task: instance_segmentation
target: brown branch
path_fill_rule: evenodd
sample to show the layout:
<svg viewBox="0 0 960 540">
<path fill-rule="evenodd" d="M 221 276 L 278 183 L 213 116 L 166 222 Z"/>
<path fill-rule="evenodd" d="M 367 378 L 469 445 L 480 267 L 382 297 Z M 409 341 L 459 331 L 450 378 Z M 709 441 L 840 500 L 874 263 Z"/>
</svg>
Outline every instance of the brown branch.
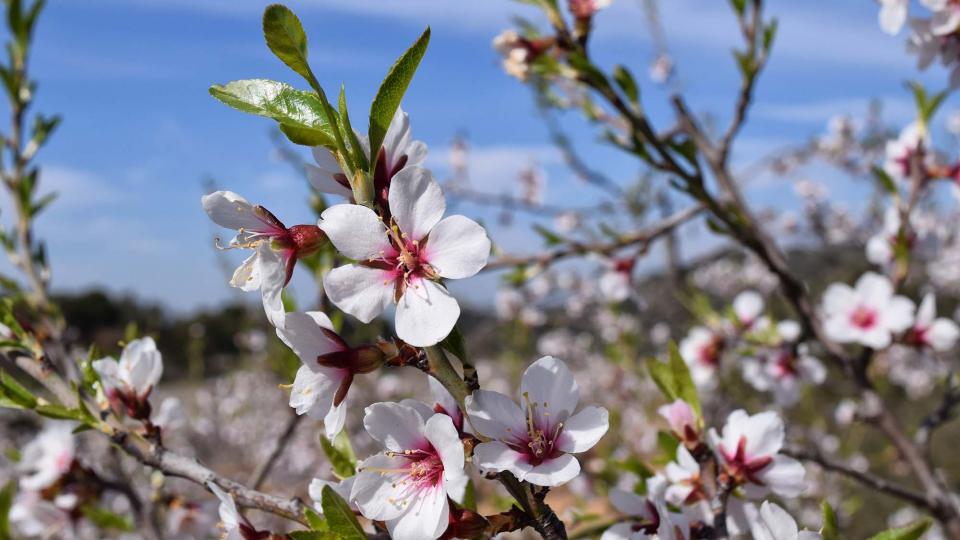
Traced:
<svg viewBox="0 0 960 540">
<path fill-rule="evenodd" d="M 505 255 L 498 257 L 486 265 L 484 271 L 520 266 L 536 266 L 545 267 L 565 258 L 588 254 L 610 255 L 624 248 L 640 244 L 645 246 L 699 215 L 704 210 L 700 204 L 686 209 L 648 228 L 625 235 L 618 239 L 610 242 L 588 244 L 574 241 L 554 250 L 541 254 L 526 256 L 517 256 Z"/>
</svg>

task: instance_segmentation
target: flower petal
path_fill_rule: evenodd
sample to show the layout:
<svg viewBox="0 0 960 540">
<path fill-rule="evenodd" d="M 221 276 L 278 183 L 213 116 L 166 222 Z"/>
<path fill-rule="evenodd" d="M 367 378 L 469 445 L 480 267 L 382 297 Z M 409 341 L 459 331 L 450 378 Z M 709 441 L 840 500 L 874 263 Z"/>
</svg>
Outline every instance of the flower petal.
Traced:
<svg viewBox="0 0 960 540">
<path fill-rule="evenodd" d="M 265 233 L 270 232 L 281 232 L 281 230 L 257 216 L 252 205 L 239 195 L 230 191 L 216 191 L 202 197 L 202 206 L 212 221 L 223 227 L 237 230 L 244 229 L 249 231 Z"/>
<path fill-rule="evenodd" d="M 925 334 L 925 339 L 935 351 L 946 351 L 952 348 L 960 337 L 960 328 L 954 321 L 944 318 L 940 318 L 935 320 Z"/>
<path fill-rule="evenodd" d="M 254 291 L 259 289 L 261 285 L 261 270 L 259 264 L 259 256 L 258 251 L 254 251 L 234 272 L 229 283 L 232 287 L 239 288 L 246 292 Z"/>
<path fill-rule="evenodd" d="M 378 316 L 393 299 L 394 289 L 393 275 L 389 272 L 379 269 L 366 267 L 354 264 L 349 264 L 331 270 L 324 277 L 324 290 L 332 302 L 339 308 L 364 323 L 368 323 Z"/>
<path fill-rule="evenodd" d="M 280 253 L 271 249 L 268 242 L 261 242 L 258 247 L 258 265 L 260 269 L 261 283 L 260 287 L 263 305 L 268 319 L 275 327 L 283 327 L 285 319 L 285 310 L 282 299 L 282 291 L 286 282 L 286 271 L 284 261 Z"/>
<path fill-rule="evenodd" d="M 535 405 L 534 414 L 539 427 L 544 428 L 546 432 L 550 432 L 556 423 L 565 421 L 574 411 L 579 401 L 579 389 L 572 373 L 563 361 L 550 356 L 545 356 L 530 365 L 523 374 L 521 384 L 521 398 Z"/>
<path fill-rule="evenodd" d="M 433 228 L 425 245 L 423 255 L 440 276 L 450 279 L 460 279 L 472 276 L 481 270 L 486 264 L 490 253 L 491 243 L 483 227 L 464 216 L 456 215 L 443 219 Z"/>
<path fill-rule="evenodd" d="M 574 453 L 585 452 L 594 446 L 603 436 L 609 428 L 608 411 L 601 407 L 591 406 L 585 408 L 567 419 L 564 423 L 559 442 L 559 449 L 564 452 Z"/>
<path fill-rule="evenodd" d="M 365 261 L 369 259 L 381 259 L 384 255 L 395 251 L 389 241 L 386 227 L 374 211 L 364 206 L 353 204 L 341 204 L 330 207 L 323 211 L 318 226 L 327 236 L 339 252 L 351 259 L 359 261 Z"/>
<path fill-rule="evenodd" d="M 298 370 L 294 380 L 289 399 L 289 406 L 295 409 L 298 415 L 310 413 L 312 417 L 321 418 L 327 415 L 332 406 L 335 393 L 343 376 L 336 370 L 324 368 L 315 371 L 303 364 Z"/>
<path fill-rule="evenodd" d="M 333 331 L 333 325 L 325 313 L 317 311 L 310 312 L 292 312 L 286 314 L 284 327 L 276 329 L 276 333 L 280 340 L 296 354 L 304 364 L 315 370 L 320 367 L 317 363 L 317 357 L 328 353 L 345 349 L 344 344 L 331 339 L 323 330 Z"/>
<path fill-rule="evenodd" d="M 424 420 L 417 411 L 410 407 L 395 403 L 385 402 L 380 402 L 369 406 L 365 409 L 364 426 L 368 433 L 390 451 L 401 452 L 407 450 L 428 449 L 429 443 L 425 436 L 425 427 Z"/>
<path fill-rule="evenodd" d="M 395 327 L 398 337 L 410 344 L 419 347 L 431 346 L 443 340 L 452 330 L 460 314 L 460 308 L 455 298 L 452 297 L 443 285 L 427 279 L 415 279 L 409 283 L 397 306 Z"/>
<path fill-rule="evenodd" d="M 157 384 L 162 376 L 163 370 L 163 364 L 161 355 L 152 337 L 147 337 L 131 341 L 123 350 L 119 364 L 121 377 L 125 378 L 130 388 L 139 394 L 142 394 Z"/>
<path fill-rule="evenodd" d="M 388 520 L 386 524 L 392 540 L 432 540 L 440 537 L 446 529 L 449 523 L 449 508 L 445 491 L 439 487 L 419 492 L 404 514 L 395 520 Z"/>
<path fill-rule="evenodd" d="M 752 458 L 775 455 L 782 448 L 784 437 L 784 425 L 782 420 L 776 412 L 768 411 L 753 415 L 746 419 L 743 429 L 743 435 L 746 439 L 746 445 L 745 450 L 748 458 Z"/>
<path fill-rule="evenodd" d="M 391 214 L 402 232 L 412 241 L 421 241 L 439 221 L 445 211 L 446 203 L 440 187 L 428 169 L 417 167 L 406 167 L 391 180 L 388 197 Z"/>
<path fill-rule="evenodd" d="M 451 419 L 447 414 L 438 413 L 433 415 L 425 424 L 425 436 L 439 455 L 443 464 L 443 484 L 449 496 L 457 502 L 462 502 L 468 478 L 464 473 L 464 448 L 456 428 Z"/>
<path fill-rule="evenodd" d="M 486 390 L 475 390 L 472 395 L 466 398 L 465 403 L 469 420 L 474 429 L 482 435 L 504 441 L 511 442 L 526 432 L 526 426 L 524 413 L 511 398 L 498 392 Z"/>
<path fill-rule="evenodd" d="M 498 441 L 492 441 L 478 444 L 474 449 L 473 460 L 474 465 L 484 471 L 500 472 L 509 471 L 520 480 L 524 480 L 526 475 L 532 468 L 524 455 L 512 449 L 502 442 Z"/>
<path fill-rule="evenodd" d="M 792 458 L 780 455 L 775 455 L 772 462 L 757 475 L 764 485 L 777 494 L 784 497 L 796 497 L 806 489 L 805 470 L 800 462 Z"/>
<path fill-rule="evenodd" d="M 532 484 L 547 487 L 552 487 L 561 485 L 573 479 L 579 474 L 581 469 L 578 460 L 570 454 L 562 454 L 555 458 L 545 460 L 540 464 L 535 466 L 525 475 L 524 480 Z"/>
<path fill-rule="evenodd" d="M 350 501 L 357 505 L 364 517 L 373 520 L 390 520 L 398 518 L 408 509 L 407 500 L 409 488 L 404 481 L 405 476 L 397 473 L 388 473 L 383 471 L 404 470 L 409 465 L 408 460 L 401 457 L 391 457 L 384 454 L 377 454 L 365 460 L 358 464 L 358 473 L 350 494 Z"/>
</svg>

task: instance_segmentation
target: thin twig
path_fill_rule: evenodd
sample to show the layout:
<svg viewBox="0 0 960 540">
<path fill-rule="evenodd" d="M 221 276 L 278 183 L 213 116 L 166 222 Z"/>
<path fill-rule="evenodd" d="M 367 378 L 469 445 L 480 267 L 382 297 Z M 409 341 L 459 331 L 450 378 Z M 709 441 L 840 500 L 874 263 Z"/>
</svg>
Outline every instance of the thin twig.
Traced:
<svg viewBox="0 0 960 540">
<path fill-rule="evenodd" d="M 253 489 L 258 489 L 267 478 L 276 462 L 278 461 L 287 446 L 292 439 L 297 427 L 303 418 L 303 416 L 298 414 L 292 409 L 290 409 L 290 414 L 283 432 L 276 441 L 270 453 L 267 457 L 251 474 L 246 483 Z"/>
</svg>

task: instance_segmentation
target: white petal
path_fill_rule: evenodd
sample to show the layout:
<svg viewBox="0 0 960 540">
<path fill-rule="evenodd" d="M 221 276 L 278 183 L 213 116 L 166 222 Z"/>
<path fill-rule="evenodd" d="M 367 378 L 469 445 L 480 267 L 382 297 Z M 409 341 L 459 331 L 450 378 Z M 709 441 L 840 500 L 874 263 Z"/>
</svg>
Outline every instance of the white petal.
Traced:
<svg viewBox="0 0 960 540">
<path fill-rule="evenodd" d="M 881 29 L 885 32 L 891 35 L 897 34 L 901 29 L 906 21 L 908 9 L 907 8 L 907 0 L 886 0 L 882 5 L 878 16 Z"/>
<path fill-rule="evenodd" d="M 259 261 L 259 251 L 254 251 L 234 272 L 229 283 L 232 287 L 239 288 L 246 292 L 257 290 L 260 288 L 262 279 Z"/>
<path fill-rule="evenodd" d="M 733 304 L 733 309 L 739 320 L 743 323 L 748 323 L 753 321 L 763 312 L 764 306 L 764 300 L 762 296 L 755 291 L 744 291 L 735 298 Z"/>
<path fill-rule="evenodd" d="M 877 306 L 883 306 L 893 297 L 893 288 L 889 279 L 881 275 L 874 272 L 866 272 L 857 281 L 855 287 L 856 293 L 865 301 L 870 305 Z"/>
<path fill-rule="evenodd" d="M 857 300 L 855 291 L 849 285 L 841 283 L 834 283 L 829 286 L 824 293 L 822 302 L 823 308 L 826 314 L 831 315 L 845 313 L 856 305 Z"/>
<path fill-rule="evenodd" d="M 443 278 L 460 279 L 472 276 L 481 270 L 486 264 L 490 253 L 491 243 L 483 227 L 464 216 L 456 215 L 443 219 L 433 228 L 425 245 L 423 255 L 429 263 Z"/>
<path fill-rule="evenodd" d="M 793 540 L 797 538 L 798 532 L 798 528 L 794 519 L 783 509 L 775 504 L 766 501 L 761 505 L 760 512 L 760 517 L 763 525 L 770 534 L 769 538 L 773 540 Z"/>
<path fill-rule="evenodd" d="M 886 327 L 879 325 L 875 325 L 874 327 L 866 331 L 860 330 L 857 339 L 863 345 L 876 349 L 883 349 L 889 346 L 891 342 L 891 337 L 890 332 Z"/>
<path fill-rule="evenodd" d="M 805 478 L 805 470 L 802 464 L 795 459 L 780 455 L 775 455 L 772 462 L 756 476 L 772 491 L 782 497 L 795 497 L 801 494 L 806 488 Z"/>
<path fill-rule="evenodd" d="M 935 320 L 925 334 L 925 339 L 935 351 L 946 351 L 952 348 L 960 337 L 960 328 L 954 321 L 944 318 L 940 318 Z"/>
<path fill-rule="evenodd" d="M 782 448 L 784 437 L 784 424 L 777 412 L 767 411 L 749 417 L 743 428 L 743 435 L 746 439 L 746 445 L 745 449 L 748 457 L 772 456 Z"/>
<path fill-rule="evenodd" d="M 395 520 L 390 520 L 386 524 L 392 540 L 432 540 L 440 537 L 446 529 L 449 523 L 449 508 L 445 491 L 439 488 L 435 488 L 418 494 L 415 500 L 411 501 L 410 506 L 404 514 Z"/>
<path fill-rule="evenodd" d="M 476 431 L 485 436 L 508 442 L 515 440 L 517 436 L 526 433 L 526 423 L 523 411 L 512 399 L 498 392 L 486 390 L 475 390 L 472 395 L 466 398 L 465 403 L 470 423 Z"/>
<path fill-rule="evenodd" d="M 242 197 L 234 192 L 226 191 L 217 191 L 202 197 L 202 206 L 212 221 L 223 227 L 238 230 L 243 229 L 256 232 L 269 232 L 277 229 L 261 219 L 254 213 L 254 207 Z"/>
<path fill-rule="evenodd" d="M 527 368 L 523 375 L 521 383 L 521 399 L 527 399 L 535 405 L 534 415 L 538 420 L 538 427 L 552 428 L 557 422 L 565 421 L 575 410 L 579 400 L 579 389 L 572 373 L 564 362 L 553 357 L 545 356 L 536 361 Z"/>
<path fill-rule="evenodd" d="M 635 493 L 616 488 L 612 488 L 609 493 L 609 499 L 614 508 L 625 515 L 643 517 L 647 517 L 649 513 L 649 509 L 646 498 Z"/>
<path fill-rule="evenodd" d="M 622 522 L 612 526 L 604 531 L 601 537 L 601 540 L 647 540 L 645 535 L 640 536 L 643 533 L 636 533 L 633 529 L 633 523 L 629 522 Z"/>
<path fill-rule="evenodd" d="M 283 327 L 285 319 L 285 310 L 282 299 L 282 293 L 286 279 L 286 271 L 283 258 L 281 254 L 271 249 L 268 242 L 263 242 L 258 247 L 258 264 L 260 268 L 262 301 L 268 320 L 276 327 Z"/>
<path fill-rule="evenodd" d="M 341 204 L 330 207 L 323 211 L 318 225 L 338 251 L 348 258 L 359 261 L 382 258 L 384 254 L 396 252 L 388 240 L 386 227 L 374 211 L 364 206 L 353 204 Z"/>
<path fill-rule="evenodd" d="M 468 479 L 464 473 L 464 448 L 451 418 L 445 414 L 439 413 L 434 415 L 426 422 L 425 431 L 426 437 L 439 455 L 444 467 L 443 478 L 444 486 L 451 498 L 461 503 Z"/>
<path fill-rule="evenodd" d="M 439 221 L 445 211 L 446 204 L 441 190 L 429 170 L 419 167 L 408 167 L 396 175 L 391 181 L 388 197 L 391 212 L 394 219 L 402 232 L 412 241 L 422 240 Z"/>
<path fill-rule="evenodd" d="M 532 468 L 525 476 L 524 480 L 535 485 L 550 487 L 562 485 L 576 477 L 580 471 L 580 465 L 576 458 L 570 454 L 562 454 L 558 457 L 546 460 Z"/>
<path fill-rule="evenodd" d="M 423 418 L 412 408 L 395 403 L 379 402 L 366 408 L 363 422 L 366 430 L 371 436 L 389 450 L 396 452 L 401 452 L 405 450 L 427 449 L 429 444 L 424 434 L 425 426 Z"/>
<path fill-rule="evenodd" d="M 324 418 L 324 428 L 327 439 L 332 439 L 338 435 L 343 428 L 345 424 L 347 408 L 347 401 L 342 401 L 339 406 L 331 407 Z"/>
<path fill-rule="evenodd" d="M 368 323 L 381 313 L 393 300 L 394 290 L 394 278 L 391 273 L 380 269 L 366 267 L 353 264 L 349 264 L 331 270 L 324 277 L 324 290 L 332 302 L 339 308 L 364 323 Z"/>
<path fill-rule="evenodd" d="M 108 357 L 92 361 L 92 367 L 99 376 L 102 382 L 108 389 L 121 387 L 123 384 L 119 379 L 119 364 L 115 359 Z"/>
<path fill-rule="evenodd" d="M 383 472 L 394 470 L 401 470 L 410 464 L 407 460 L 401 457 L 392 457 L 382 454 L 377 454 L 365 460 L 358 464 L 358 473 L 350 494 L 350 500 L 357 505 L 364 517 L 373 520 L 391 520 L 400 517 L 408 509 L 409 488 L 403 480 L 405 476 Z"/>
<path fill-rule="evenodd" d="M 473 459 L 474 465 L 484 471 L 491 471 L 495 472 L 508 471 L 522 481 L 530 470 L 531 466 L 527 461 L 526 456 L 515 451 L 499 440 L 479 444 L 474 448 Z"/>
<path fill-rule="evenodd" d="M 338 370 L 323 368 L 313 372 L 310 367 L 303 365 L 298 370 L 296 374 L 289 399 L 289 406 L 295 409 L 299 415 L 310 413 L 313 417 L 321 418 L 327 414 L 331 408 L 336 391 L 342 377 Z"/>
<path fill-rule="evenodd" d="M 901 332 L 910 328 L 914 323 L 915 305 L 912 300 L 902 296 L 895 296 L 890 301 L 886 309 L 881 312 L 885 326 L 890 330 L 894 332 Z"/>
<path fill-rule="evenodd" d="M 419 347 L 431 346 L 443 340 L 453 328 L 460 314 L 460 308 L 455 298 L 452 297 L 443 285 L 427 279 L 413 279 L 407 286 L 397 306 L 395 327 L 398 337 L 409 344 Z"/>
<path fill-rule="evenodd" d="M 567 419 L 564 423 L 559 443 L 559 449 L 564 452 L 577 453 L 586 451 L 593 447 L 603 436 L 607 431 L 609 426 L 608 413 L 606 409 L 601 407 L 591 406 L 585 408 Z"/>
<path fill-rule="evenodd" d="M 322 329 L 333 331 L 332 323 L 324 313 L 317 311 L 310 312 L 292 312 L 286 314 L 284 327 L 276 329 L 276 333 L 280 340 L 296 354 L 304 364 L 313 369 L 318 368 L 317 357 L 325 354 L 343 349 L 342 344 L 330 338 Z"/>
<path fill-rule="evenodd" d="M 348 198 L 352 196 L 352 190 L 342 184 L 335 179 L 335 175 L 342 175 L 344 174 L 339 164 L 331 151 L 323 147 L 320 146 L 312 148 L 312 153 L 317 164 L 316 166 L 308 164 L 305 167 L 309 182 L 317 191 L 341 196 Z"/>
<path fill-rule="evenodd" d="M 162 376 L 163 366 L 162 358 L 153 339 L 148 337 L 131 341 L 122 351 L 120 365 L 121 372 L 125 372 L 130 388 L 140 394 L 155 386 Z"/>
<path fill-rule="evenodd" d="M 782 340 L 789 342 L 794 342 L 799 339 L 801 332 L 801 326 L 795 321 L 789 320 L 785 320 L 777 323 L 777 331 Z"/>
<path fill-rule="evenodd" d="M 935 295 L 932 293 L 927 293 L 921 302 L 917 311 L 915 323 L 916 327 L 925 328 L 931 325 L 936 318 L 936 304 Z"/>
<path fill-rule="evenodd" d="M 881 266 L 887 265 L 893 258 L 893 253 L 888 236 L 881 234 L 873 236 L 869 239 L 866 245 L 866 256 L 869 262 Z"/>
</svg>

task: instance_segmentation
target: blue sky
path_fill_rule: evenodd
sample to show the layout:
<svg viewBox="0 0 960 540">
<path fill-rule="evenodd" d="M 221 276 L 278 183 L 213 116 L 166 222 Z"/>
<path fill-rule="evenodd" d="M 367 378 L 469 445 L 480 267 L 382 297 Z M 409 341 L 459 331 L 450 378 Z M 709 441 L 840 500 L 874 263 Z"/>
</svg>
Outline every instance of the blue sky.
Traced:
<svg viewBox="0 0 960 540">
<path fill-rule="evenodd" d="M 65 121 L 39 159 L 44 166 L 40 189 L 60 191 L 60 198 L 38 223 L 40 235 L 49 242 L 55 289 L 74 290 L 97 286 L 137 294 L 183 312 L 237 297 L 228 287 L 211 244 L 216 231 L 198 204 L 205 177 L 268 207 L 288 224 L 309 221 L 305 184 L 290 168 L 273 157 L 269 122 L 230 110 L 207 95 L 209 84 L 265 76 L 303 86 L 262 44 L 259 17 L 266 2 L 246 0 L 55 0 L 41 19 L 33 63 L 33 75 L 39 80 L 38 111 L 63 113 Z M 590 200 L 592 192 L 573 181 L 552 149 L 527 89 L 503 74 L 489 41 L 517 14 L 534 15 L 529 7 L 505 0 L 302 0 L 289 3 L 301 17 L 309 35 L 312 64 L 329 93 L 345 82 L 354 124 L 360 124 L 377 84 L 395 57 L 429 24 L 434 31 L 431 46 L 405 100 L 416 136 L 434 149 L 431 161 L 443 177 L 446 147 L 457 132 L 469 134 L 473 186 L 498 192 L 512 189 L 518 169 L 535 160 L 547 171 L 551 203 Z M 940 88 L 946 76 L 937 68 L 920 76 L 903 50 L 905 36 L 887 37 L 876 27 L 876 3 L 866 0 L 844 2 L 772 0 L 769 11 L 781 19 L 772 62 L 757 91 L 758 104 L 734 154 L 740 162 L 820 132 L 830 115 L 863 112 L 870 98 L 884 98 L 891 122 L 904 123 L 911 118 L 911 105 L 902 81 L 915 77 Z M 725 122 L 738 80 L 729 51 L 737 41 L 733 17 L 721 0 L 666 0 L 660 9 L 682 86 L 697 112 L 711 111 Z M 606 66 L 621 61 L 642 75 L 654 55 L 639 0 L 619 0 L 597 19 L 596 55 Z M 564 121 L 584 156 L 615 178 L 631 179 L 637 172 L 635 163 L 596 143 L 595 134 L 573 115 Z M 504 247 L 521 251 L 533 238 L 522 221 L 510 228 L 492 226 L 491 236 Z M 663 125 L 670 119 L 665 92 L 644 81 L 644 101 L 651 115 Z M 759 186 L 751 194 L 763 203 L 784 209 L 792 204 L 789 190 Z M 464 204 L 457 210 L 492 223 L 495 213 Z M 488 291 L 492 278 L 481 278 L 474 291 Z M 303 295 L 310 288 L 298 277 L 294 284 Z"/>
</svg>

